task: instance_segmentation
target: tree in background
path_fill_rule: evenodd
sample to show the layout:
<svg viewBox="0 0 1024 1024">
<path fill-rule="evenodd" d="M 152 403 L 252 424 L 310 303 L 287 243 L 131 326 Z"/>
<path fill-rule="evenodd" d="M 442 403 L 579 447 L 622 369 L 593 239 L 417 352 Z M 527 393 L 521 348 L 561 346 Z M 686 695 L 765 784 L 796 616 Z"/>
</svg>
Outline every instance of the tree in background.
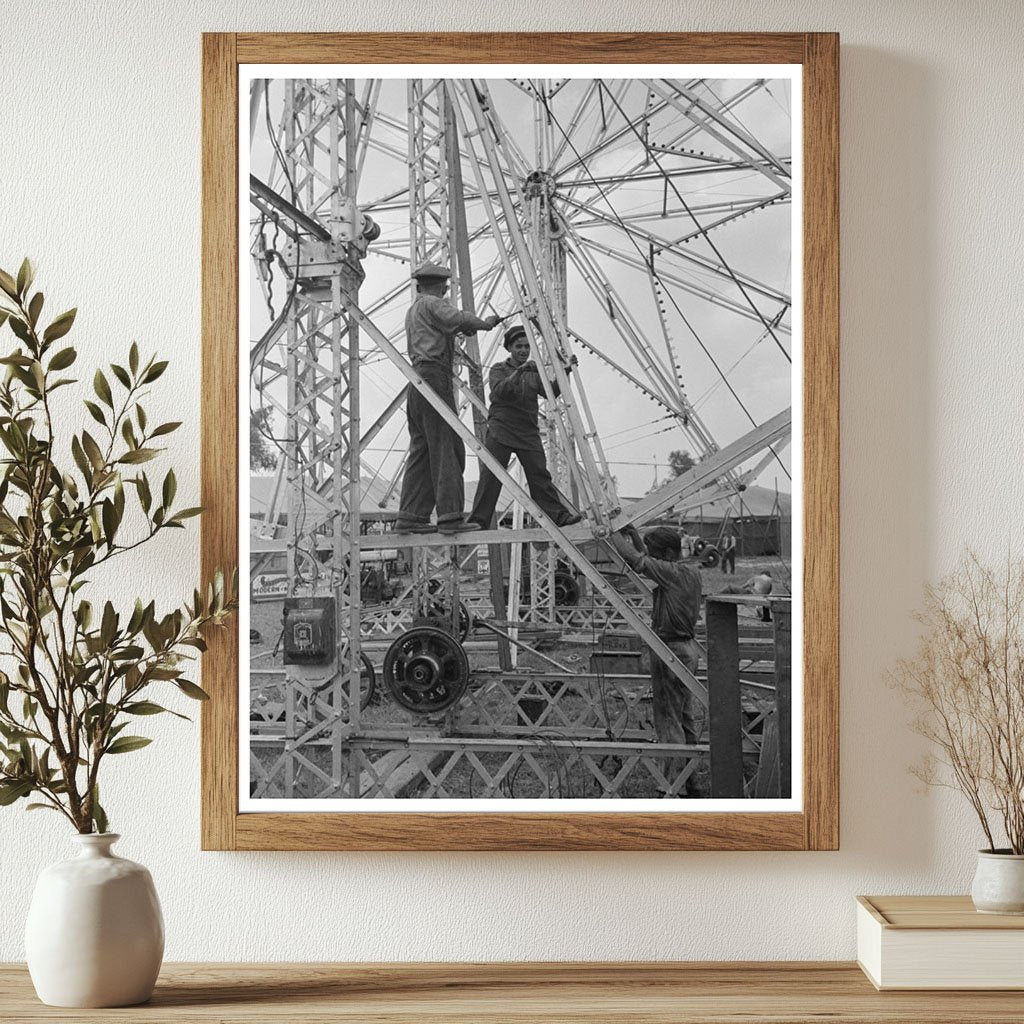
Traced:
<svg viewBox="0 0 1024 1024">
<path fill-rule="evenodd" d="M 276 456 L 268 444 L 268 438 L 271 434 L 271 409 L 264 407 L 256 409 L 250 409 L 250 470 L 275 469 L 277 462 Z"/>
<path fill-rule="evenodd" d="M 688 471 L 695 465 L 695 461 L 688 451 L 674 450 L 668 455 L 670 469 L 673 477 L 677 477 Z"/>
</svg>

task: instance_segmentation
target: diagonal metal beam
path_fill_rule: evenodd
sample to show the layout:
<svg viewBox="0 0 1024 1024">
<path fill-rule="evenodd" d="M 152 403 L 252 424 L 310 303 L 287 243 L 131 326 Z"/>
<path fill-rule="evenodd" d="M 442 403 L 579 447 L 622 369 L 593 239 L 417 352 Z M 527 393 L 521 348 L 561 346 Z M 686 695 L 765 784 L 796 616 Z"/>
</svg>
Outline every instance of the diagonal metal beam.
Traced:
<svg viewBox="0 0 1024 1024">
<path fill-rule="evenodd" d="M 791 427 L 791 410 L 787 409 L 697 464 L 686 472 L 627 508 L 612 523 L 614 529 L 621 529 L 628 525 L 648 521 L 698 489 L 707 486 L 716 479 L 789 434 Z"/>
</svg>

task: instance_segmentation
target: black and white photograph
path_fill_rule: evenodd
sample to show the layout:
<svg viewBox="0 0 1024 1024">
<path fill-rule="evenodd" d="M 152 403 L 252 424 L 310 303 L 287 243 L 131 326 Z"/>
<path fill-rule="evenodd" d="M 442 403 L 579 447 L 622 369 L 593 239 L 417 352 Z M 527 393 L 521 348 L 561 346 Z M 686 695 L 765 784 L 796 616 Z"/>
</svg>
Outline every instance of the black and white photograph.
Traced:
<svg viewBox="0 0 1024 1024">
<path fill-rule="evenodd" d="M 239 440 L 241 635 L 240 719 L 240 810 L 778 811 L 801 807 L 802 619 L 801 73 L 795 65 L 579 66 L 242 66 L 239 82 Z"/>
</svg>

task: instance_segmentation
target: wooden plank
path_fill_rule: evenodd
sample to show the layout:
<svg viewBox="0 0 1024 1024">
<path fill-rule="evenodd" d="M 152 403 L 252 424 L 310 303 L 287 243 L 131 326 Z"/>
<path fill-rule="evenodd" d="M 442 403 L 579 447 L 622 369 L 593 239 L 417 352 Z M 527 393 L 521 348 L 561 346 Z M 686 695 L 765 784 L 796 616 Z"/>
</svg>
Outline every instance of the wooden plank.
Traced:
<svg viewBox="0 0 1024 1024">
<path fill-rule="evenodd" d="M 505 63 L 557 62 L 648 63 L 723 62 L 738 63 L 800 63 L 805 57 L 805 35 L 796 33 L 339 33 L 240 33 L 237 38 L 239 63 L 413 63 L 446 62 L 484 63 L 498 61 Z"/>
<path fill-rule="evenodd" d="M 237 409 L 238 389 L 237 69 L 234 34 L 204 34 L 202 42 L 202 138 L 203 148 L 202 314 L 201 503 L 208 512 L 201 518 L 201 574 L 205 586 L 219 566 L 229 570 L 238 563 Z M 238 785 L 238 621 L 233 619 L 228 629 L 211 633 L 208 650 L 202 657 L 202 684 L 211 697 L 201 711 L 202 849 L 234 849 Z"/>
<path fill-rule="evenodd" d="M 665 812 L 644 813 L 620 812 L 577 814 L 528 813 L 455 813 L 435 812 L 386 814 L 376 813 L 266 813 L 238 815 L 236 826 L 238 848 L 249 850 L 280 850 L 431 851 L 456 849 L 465 851 L 622 850 L 796 850 L 804 848 L 804 819 L 800 813 L 673 813 L 668 806 Z"/>
<path fill-rule="evenodd" d="M 776 721 L 778 745 L 778 761 L 780 788 L 780 797 L 787 798 L 791 797 L 792 759 L 792 724 L 791 669 L 792 642 L 791 609 L 789 603 L 776 601 L 770 606 L 775 628 L 774 649 L 774 677 L 776 697 Z"/>
<path fill-rule="evenodd" d="M 1020 1024 L 1021 994 L 1012 992 L 878 992 L 852 963 L 592 963 L 477 963 L 339 964 L 335 963 L 165 964 L 151 1003 L 129 1009 L 59 1009 L 38 1003 L 24 965 L 0 965 L 0 1001 L 7 1024 L 67 1021 L 145 1024 L 203 1024 L 207 1022 L 297 1024 L 374 1021 L 378 1024 L 576 1024 L 759 1024 L 821 1024 L 1002 1024 Z"/>
<path fill-rule="evenodd" d="M 804 126 L 804 538 L 804 651 L 803 674 L 804 734 L 803 799 L 807 823 L 807 848 L 828 851 L 839 847 L 839 429 L 839 35 L 829 33 L 807 34 L 803 68 Z"/>
<path fill-rule="evenodd" d="M 449 62 L 534 61 L 802 63 L 804 69 L 805 235 L 804 518 L 805 573 L 803 812 L 797 814 L 671 815 L 544 815 L 542 823 L 524 825 L 522 815 L 469 815 L 449 832 L 445 815 L 332 815 L 237 814 L 237 701 L 238 643 L 234 634 L 217 638 L 204 661 L 204 681 L 217 695 L 203 714 L 203 843 L 205 848 L 286 849 L 836 849 L 838 836 L 838 533 L 838 37 L 833 34 L 484 34 L 376 35 L 340 34 L 211 36 L 204 44 L 203 200 L 204 232 L 203 332 L 205 381 L 229 372 L 233 393 L 225 403 L 222 388 L 203 389 L 203 501 L 210 509 L 204 529 L 202 571 L 236 556 L 237 467 L 234 463 L 235 418 L 221 431 L 237 399 L 237 372 L 226 352 L 237 344 L 236 68 L 235 62 Z"/>
<path fill-rule="evenodd" d="M 711 780 L 711 792 L 713 799 L 743 798 L 742 713 L 740 695 L 738 648 L 738 613 L 735 604 L 715 600 L 709 597 L 706 602 L 708 706 Z"/>
</svg>

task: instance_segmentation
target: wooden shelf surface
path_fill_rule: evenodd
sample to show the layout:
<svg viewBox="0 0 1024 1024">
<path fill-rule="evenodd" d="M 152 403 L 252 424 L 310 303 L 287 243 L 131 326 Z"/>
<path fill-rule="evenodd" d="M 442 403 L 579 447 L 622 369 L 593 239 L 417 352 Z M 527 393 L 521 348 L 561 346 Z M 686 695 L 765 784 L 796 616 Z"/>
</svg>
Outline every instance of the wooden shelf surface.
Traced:
<svg viewBox="0 0 1024 1024">
<path fill-rule="evenodd" d="M 117 1010 L 64 1010 L 42 1005 L 36 998 L 24 964 L 0 965 L 0 1019 L 6 1024 L 47 1021 L 112 1021 L 145 1024 L 156 1022 L 315 1024 L 353 1022 L 417 1024 L 627 1024 L 758 1024 L 822 1024 L 960 1024 L 1024 1021 L 1024 992 L 877 992 L 854 963 L 584 963 L 444 964 L 166 964 L 151 1003 Z"/>
</svg>

